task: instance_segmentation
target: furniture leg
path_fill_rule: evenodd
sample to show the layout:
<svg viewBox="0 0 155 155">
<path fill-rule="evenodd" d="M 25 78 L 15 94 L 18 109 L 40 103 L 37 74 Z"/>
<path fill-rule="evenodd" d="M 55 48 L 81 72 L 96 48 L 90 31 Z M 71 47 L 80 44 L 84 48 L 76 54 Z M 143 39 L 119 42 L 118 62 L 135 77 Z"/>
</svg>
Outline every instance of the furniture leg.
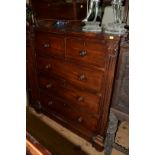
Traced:
<svg viewBox="0 0 155 155">
<path fill-rule="evenodd" d="M 118 120 L 114 113 L 111 111 L 110 110 L 109 121 L 108 128 L 105 140 L 105 147 L 104 151 L 105 155 L 110 155 L 112 151 L 114 141 L 117 128 L 118 124 Z"/>
</svg>

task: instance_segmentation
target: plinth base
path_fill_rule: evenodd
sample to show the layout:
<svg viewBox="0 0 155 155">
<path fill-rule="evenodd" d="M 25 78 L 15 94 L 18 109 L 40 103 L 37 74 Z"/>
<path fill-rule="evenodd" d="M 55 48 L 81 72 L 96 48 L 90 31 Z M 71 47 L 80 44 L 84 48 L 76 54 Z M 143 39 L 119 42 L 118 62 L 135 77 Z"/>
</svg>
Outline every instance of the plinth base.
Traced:
<svg viewBox="0 0 155 155">
<path fill-rule="evenodd" d="M 114 23 L 110 23 L 108 24 L 103 26 L 104 30 L 105 33 L 118 35 L 122 35 L 126 33 L 128 31 L 124 28 L 125 24 Z"/>
<path fill-rule="evenodd" d="M 85 22 L 85 24 L 87 25 L 83 26 L 82 31 L 91 32 L 101 32 L 102 30 L 101 25 L 100 27 L 100 22 Z"/>
</svg>

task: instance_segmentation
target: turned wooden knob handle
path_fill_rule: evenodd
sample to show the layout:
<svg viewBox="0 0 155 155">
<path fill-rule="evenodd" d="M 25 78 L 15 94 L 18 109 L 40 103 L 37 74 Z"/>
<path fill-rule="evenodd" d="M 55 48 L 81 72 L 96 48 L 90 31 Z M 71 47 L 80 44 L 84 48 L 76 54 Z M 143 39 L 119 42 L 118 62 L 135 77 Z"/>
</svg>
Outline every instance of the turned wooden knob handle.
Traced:
<svg viewBox="0 0 155 155">
<path fill-rule="evenodd" d="M 48 43 L 43 45 L 45 49 L 46 48 L 49 48 L 50 46 Z"/>
<path fill-rule="evenodd" d="M 87 55 L 87 51 L 81 50 L 79 53 L 80 56 L 83 57 Z"/>
<path fill-rule="evenodd" d="M 49 7 L 52 5 L 49 3 L 46 5 Z"/>
<path fill-rule="evenodd" d="M 50 101 L 49 100 L 48 105 L 52 105 L 53 103 L 54 102 Z"/>
<path fill-rule="evenodd" d="M 84 120 L 83 119 L 82 117 L 79 117 L 77 121 L 80 123 Z"/>
<path fill-rule="evenodd" d="M 30 88 L 28 88 L 28 91 L 32 91 L 32 89 Z"/>
<path fill-rule="evenodd" d="M 46 87 L 47 89 L 52 87 L 52 84 L 50 83 L 46 85 Z"/>
<path fill-rule="evenodd" d="M 63 103 L 63 106 L 66 107 L 68 105 L 65 103 Z"/>
<path fill-rule="evenodd" d="M 78 102 L 80 102 L 84 101 L 84 97 L 82 96 L 78 96 L 77 99 Z"/>
<path fill-rule="evenodd" d="M 45 67 L 45 69 L 47 69 L 51 68 L 51 64 L 47 64 Z"/>
<path fill-rule="evenodd" d="M 65 87 L 67 85 L 66 80 L 61 80 L 61 85 Z"/>
<path fill-rule="evenodd" d="M 86 78 L 84 74 L 80 74 L 79 76 L 78 74 L 78 79 L 81 81 L 86 79 Z"/>
</svg>

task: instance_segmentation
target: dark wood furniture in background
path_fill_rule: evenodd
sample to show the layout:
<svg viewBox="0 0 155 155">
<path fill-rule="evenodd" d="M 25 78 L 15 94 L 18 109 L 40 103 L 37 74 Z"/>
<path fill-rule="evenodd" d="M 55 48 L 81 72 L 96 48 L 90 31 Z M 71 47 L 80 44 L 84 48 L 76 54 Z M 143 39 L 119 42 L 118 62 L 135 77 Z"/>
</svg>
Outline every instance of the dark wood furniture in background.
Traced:
<svg viewBox="0 0 155 155">
<path fill-rule="evenodd" d="M 62 12 L 66 10 L 60 9 L 62 6 L 67 4 L 63 2 L 59 4 L 51 0 L 31 0 L 32 7 L 37 20 L 36 26 L 32 28 L 28 36 L 29 36 L 30 45 L 27 49 L 27 74 L 29 86 L 28 88 L 30 96 L 29 101 L 31 106 L 33 106 L 38 112 L 42 112 L 87 140 L 98 150 L 103 150 L 103 144 L 107 129 L 110 104 L 111 98 L 116 65 L 118 60 L 121 37 L 117 36 L 107 35 L 103 33 L 98 33 L 82 32 L 81 22 L 78 22 L 77 19 L 83 19 L 84 14 L 79 11 L 78 13 L 79 8 L 77 4 L 73 1 L 68 8 L 63 7 L 68 11 L 66 12 Z M 67 21 L 62 29 L 55 27 L 55 21 L 58 17 Z M 85 5 L 83 4 L 79 4 L 80 8 Z M 53 18 L 53 20 L 46 20 L 49 18 Z"/>
<path fill-rule="evenodd" d="M 79 20 L 83 19 L 86 15 L 86 0 L 30 0 L 31 5 L 35 13 L 35 16 L 40 19 L 49 19 L 66 20 Z"/>
<path fill-rule="evenodd" d="M 87 0 L 30 0 L 30 3 L 35 13 L 35 16 L 40 19 L 49 19 L 66 20 L 81 20 L 85 18 L 86 17 L 87 5 Z M 111 4 L 112 0 L 101 0 L 101 5 L 106 6 L 112 5 Z M 126 21 L 128 14 L 128 8 L 125 8 L 125 12 L 123 21 L 126 22 Z M 123 0 L 123 6 L 128 6 L 128 0 Z"/>
</svg>

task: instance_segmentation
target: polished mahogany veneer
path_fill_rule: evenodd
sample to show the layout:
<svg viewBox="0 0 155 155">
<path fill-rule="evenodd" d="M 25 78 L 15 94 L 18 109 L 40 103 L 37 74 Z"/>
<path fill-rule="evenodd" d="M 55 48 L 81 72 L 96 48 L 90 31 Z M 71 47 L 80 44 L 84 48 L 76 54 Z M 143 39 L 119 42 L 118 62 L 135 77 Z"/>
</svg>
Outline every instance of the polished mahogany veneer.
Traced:
<svg viewBox="0 0 155 155">
<path fill-rule="evenodd" d="M 34 29 L 33 33 L 31 33 L 31 45 L 32 49 L 27 51 L 30 61 L 27 65 L 29 70 L 29 81 L 32 90 L 30 103 L 37 111 L 42 112 L 74 132 L 91 142 L 96 149 L 101 150 L 103 149 L 103 142 L 106 133 L 112 89 L 117 59 L 119 52 L 119 45 L 121 37 L 108 35 L 101 33 L 96 33 L 82 32 L 81 27 L 79 23 L 70 23 L 63 29 L 57 29 L 52 27 L 52 20 L 42 20 Z"/>
</svg>

